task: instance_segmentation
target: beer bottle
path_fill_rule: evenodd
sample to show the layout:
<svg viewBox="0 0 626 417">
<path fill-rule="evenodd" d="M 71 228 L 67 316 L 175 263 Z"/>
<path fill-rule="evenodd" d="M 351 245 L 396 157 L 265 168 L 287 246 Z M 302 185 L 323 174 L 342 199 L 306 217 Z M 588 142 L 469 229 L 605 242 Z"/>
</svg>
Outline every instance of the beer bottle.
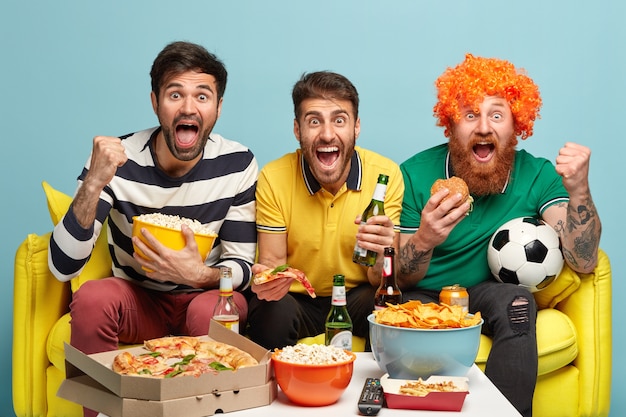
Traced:
<svg viewBox="0 0 626 417">
<path fill-rule="evenodd" d="M 352 350 L 352 333 L 353 325 L 347 309 L 345 285 L 345 279 L 344 275 L 338 274 L 333 277 L 333 283 L 331 303 L 331 307 L 325 323 L 325 344 L 339 347 L 348 350 Z"/>
<path fill-rule="evenodd" d="M 375 309 L 381 309 L 387 307 L 387 303 L 392 304 L 400 304 L 402 301 L 402 294 L 397 283 L 395 263 L 395 251 L 393 247 L 386 247 L 384 250 L 384 258 L 381 281 L 380 285 L 376 293 L 374 301 Z"/>
<path fill-rule="evenodd" d="M 213 312 L 213 319 L 234 332 L 239 333 L 239 313 L 233 298 L 232 270 L 230 267 L 220 267 L 220 293 L 218 301 Z"/>
<path fill-rule="evenodd" d="M 379 174 L 378 181 L 371 201 L 361 216 L 361 223 L 364 224 L 370 217 L 384 214 L 384 201 L 388 180 L 388 176 L 384 174 Z M 374 251 L 364 249 L 359 246 L 357 241 L 354 248 L 353 257 L 353 262 L 367 266 L 373 266 L 376 261 L 377 253 Z"/>
</svg>

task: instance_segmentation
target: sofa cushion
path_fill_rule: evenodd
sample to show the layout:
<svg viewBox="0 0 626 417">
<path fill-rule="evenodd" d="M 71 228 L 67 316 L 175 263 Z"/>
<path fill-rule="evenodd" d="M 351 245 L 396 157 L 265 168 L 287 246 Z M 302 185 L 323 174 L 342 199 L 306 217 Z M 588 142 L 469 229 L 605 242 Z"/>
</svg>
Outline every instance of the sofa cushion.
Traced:
<svg viewBox="0 0 626 417">
<path fill-rule="evenodd" d="M 71 331 L 70 322 L 70 314 L 66 313 L 55 323 L 49 333 L 46 345 L 46 352 L 49 360 L 54 366 L 60 370 L 65 370 L 65 366 L 64 343 L 70 343 L 70 335 Z"/>
<path fill-rule="evenodd" d="M 537 343 L 539 358 L 540 358 L 539 375 L 544 375 L 563 367 L 572 362 L 578 354 L 578 344 L 577 340 L 578 336 L 574 324 L 568 316 L 559 310 L 550 308 L 539 311 L 537 317 Z"/>
<path fill-rule="evenodd" d="M 112 275 L 111 269 L 112 263 L 107 242 L 106 221 L 96 242 L 91 257 L 79 275 L 71 280 L 71 286 L 72 292 L 77 290 L 83 282 L 93 279 L 98 279 Z M 51 220 L 55 226 L 63 217 L 69 208 L 73 198 L 57 190 L 44 181 L 42 184 L 46 197 Z"/>
<path fill-rule="evenodd" d="M 578 351 L 577 334 L 574 325 L 567 315 L 560 311 L 555 309 L 545 309 L 539 311 L 537 317 L 537 338 L 538 360 L 538 375 L 545 375 L 570 363 L 576 358 Z M 492 346 L 492 340 L 485 335 L 481 335 L 481 339 L 476 360 L 477 365 L 484 371 L 487 359 Z"/>
<path fill-rule="evenodd" d="M 560 302 L 568 297 L 579 288 L 581 283 L 580 276 L 573 271 L 566 263 L 557 279 L 544 289 L 533 294 L 539 309 L 549 308 L 553 308 Z"/>
</svg>

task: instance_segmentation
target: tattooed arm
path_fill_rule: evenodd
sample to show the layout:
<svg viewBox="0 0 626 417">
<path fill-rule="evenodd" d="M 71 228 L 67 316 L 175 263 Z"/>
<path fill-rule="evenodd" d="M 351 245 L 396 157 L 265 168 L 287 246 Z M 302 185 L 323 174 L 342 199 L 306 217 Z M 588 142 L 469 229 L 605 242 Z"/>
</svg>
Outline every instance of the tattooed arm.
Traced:
<svg viewBox="0 0 626 417">
<path fill-rule="evenodd" d="M 449 193 L 448 189 L 444 189 L 431 196 L 421 213 L 421 220 L 419 229 L 413 234 L 401 234 L 398 262 L 398 285 L 403 289 L 412 287 L 424 277 L 429 266 L 433 251 L 436 246 L 444 242 L 452 230 L 466 215 L 470 207 L 469 203 L 465 202 L 454 208 L 463 198 L 459 192 L 444 201 L 442 201 Z"/>
<path fill-rule="evenodd" d="M 544 220 L 554 228 L 560 236 L 565 260 L 572 269 L 578 272 L 588 273 L 595 269 L 602 227 L 600 219 L 592 199 L 588 181 L 589 162 L 591 153 L 589 149 L 583 146 L 568 142 L 560 151 L 556 161 L 556 169 L 558 174 L 562 176 L 564 185 L 570 196 L 569 204 L 559 204 L 548 208 L 543 214 Z"/>
</svg>

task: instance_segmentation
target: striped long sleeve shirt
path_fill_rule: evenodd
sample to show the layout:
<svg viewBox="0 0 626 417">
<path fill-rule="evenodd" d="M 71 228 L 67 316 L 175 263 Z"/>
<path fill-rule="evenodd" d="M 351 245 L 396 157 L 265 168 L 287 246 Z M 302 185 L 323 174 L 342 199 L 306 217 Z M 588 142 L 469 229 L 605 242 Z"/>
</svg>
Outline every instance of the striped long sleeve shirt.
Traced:
<svg viewBox="0 0 626 417">
<path fill-rule="evenodd" d="M 212 134 L 206 144 L 202 158 L 193 169 L 182 177 L 174 178 L 167 175 L 156 166 L 152 142 L 161 128 L 157 127 L 127 135 L 122 140 L 128 159 L 101 193 L 94 225 L 86 230 L 80 226 L 71 208 L 53 230 L 49 249 L 49 268 L 59 281 L 67 281 L 79 274 L 89 259 L 95 243 L 106 220 L 108 244 L 112 260 L 112 270 L 114 276 L 132 280 L 145 287 L 162 291 L 192 291 L 191 287 L 169 283 L 162 283 L 146 277 L 140 265 L 134 260 L 131 237 L 133 216 L 156 212 L 195 219 L 217 232 L 218 237 L 205 263 L 210 266 L 230 266 L 233 271 L 233 284 L 236 290 L 243 290 L 249 285 L 256 249 L 255 210 L 255 191 L 258 174 L 258 164 L 252 152 L 241 144 L 228 140 L 217 134 Z M 89 169 L 90 157 L 78 180 L 79 189 Z"/>
</svg>

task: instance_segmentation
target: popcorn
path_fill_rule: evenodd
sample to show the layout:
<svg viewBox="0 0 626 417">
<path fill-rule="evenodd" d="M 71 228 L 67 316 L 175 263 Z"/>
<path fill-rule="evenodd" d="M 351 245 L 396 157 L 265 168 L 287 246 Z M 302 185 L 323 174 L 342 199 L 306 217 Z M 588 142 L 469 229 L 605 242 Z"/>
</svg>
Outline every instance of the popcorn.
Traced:
<svg viewBox="0 0 626 417">
<path fill-rule="evenodd" d="M 202 225 L 199 221 L 175 215 L 169 215 L 158 213 L 151 213 L 147 214 L 144 214 L 137 216 L 137 220 L 152 224 L 177 230 L 181 230 L 181 225 L 184 224 L 191 228 L 194 233 L 206 235 L 216 235 L 216 232 L 206 225 Z"/>
<path fill-rule="evenodd" d="M 288 346 L 280 350 L 276 350 L 278 353 L 276 357 L 279 360 L 292 363 L 314 365 L 326 365 L 340 363 L 349 361 L 352 357 L 341 348 L 334 346 L 328 346 L 317 344 L 307 345 L 309 344 L 300 343 L 294 346 Z"/>
</svg>

